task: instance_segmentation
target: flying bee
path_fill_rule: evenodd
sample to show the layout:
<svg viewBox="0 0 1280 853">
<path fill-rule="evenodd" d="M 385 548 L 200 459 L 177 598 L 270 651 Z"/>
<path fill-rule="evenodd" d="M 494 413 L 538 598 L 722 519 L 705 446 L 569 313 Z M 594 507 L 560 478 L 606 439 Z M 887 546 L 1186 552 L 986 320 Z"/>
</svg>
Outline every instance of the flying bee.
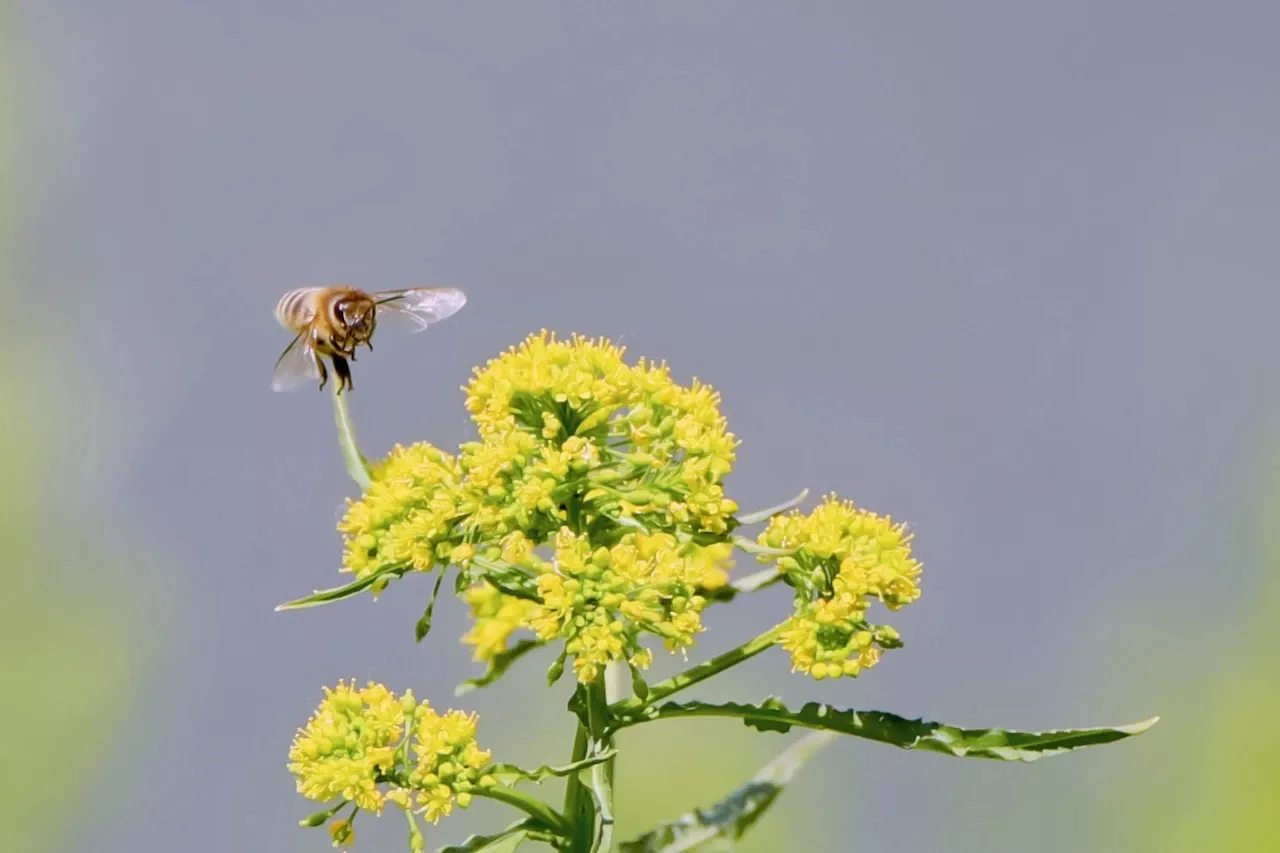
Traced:
<svg viewBox="0 0 1280 853">
<path fill-rule="evenodd" d="M 467 303 L 463 291 L 444 287 L 367 292 L 347 285 L 298 288 L 286 294 L 277 303 L 274 316 L 282 326 L 296 335 L 276 362 L 272 387 L 276 391 L 290 390 L 309 380 L 319 379 L 322 390 L 329 379 L 325 358 L 331 361 L 338 380 L 337 393 L 353 388 L 349 360 L 354 361 L 356 348 L 364 344 L 372 352 L 372 337 L 379 324 L 399 326 L 411 332 L 418 332 L 453 315 Z"/>
</svg>

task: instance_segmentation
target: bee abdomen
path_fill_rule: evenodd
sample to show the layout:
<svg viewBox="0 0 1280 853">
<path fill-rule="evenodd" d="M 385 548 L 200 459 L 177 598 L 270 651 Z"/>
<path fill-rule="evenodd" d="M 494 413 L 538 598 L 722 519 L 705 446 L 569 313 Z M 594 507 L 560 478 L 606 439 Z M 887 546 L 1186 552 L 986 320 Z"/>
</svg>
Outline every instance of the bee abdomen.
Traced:
<svg viewBox="0 0 1280 853">
<path fill-rule="evenodd" d="M 275 317 L 282 326 L 292 331 L 298 331 L 314 317 L 316 297 L 327 288 L 321 287 L 303 287 L 291 291 L 283 295 L 277 304 L 275 311 Z"/>
</svg>

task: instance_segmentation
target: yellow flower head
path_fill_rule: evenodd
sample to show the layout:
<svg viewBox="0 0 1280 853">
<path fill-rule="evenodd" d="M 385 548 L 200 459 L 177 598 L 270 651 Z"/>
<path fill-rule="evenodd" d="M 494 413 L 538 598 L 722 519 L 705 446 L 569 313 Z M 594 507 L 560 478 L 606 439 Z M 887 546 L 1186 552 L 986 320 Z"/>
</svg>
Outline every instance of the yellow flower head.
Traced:
<svg viewBox="0 0 1280 853">
<path fill-rule="evenodd" d="M 530 609 L 527 623 L 544 640 L 564 638 L 566 653 L 572 656 L 576 677 L 583 683 L 595 682 L 608 662 L 629 659 L 638 666 L 647 666 L 652 656 L 638 647 L 638 634 L 645 631 L 662 637 L 667 648 L 673 652 L 692 645 L 696 634 L 703 630 L 700 614 L 707 603 L 697 590 L 720 578 L 718 564 L 709 565 L 705 556 L 697 554 L 697 546 L 681 547 L 671 534 L 626 533 L 615 546 L 593 548 L 586 537 L 564 528 L 555 537 L 555 561 L 538 579 L 538 591 L 543 603 Z"/>
<path fill-rule="evenodd" d="M 794 555 L 777 560 L 783 571 L 800 570 L 810 574 L 821 569 L 845 591 L 857 597 L 872 596 L 881 599 L 892 611 L 914 601 L 920 596 L 919 581 L 922 565 L 911 556 L 911 536 L 903 525 L 830 495 L 809 515 L 793 512 L 773 518 L 759 538 L 759 543 L 773 549 L 795 550 Z M 762 556 L 765 563 L 778 558 Z"/>
<path fill-rule="evenodd" d="M 394 567 L 428 571 L 441 562 L 447 562 L 455 544 L 454 521 L 470 511 L 473 502 L 459 487 L 462 473 L 453 457 L 423 441 L 408 447 L 396 446 L 385 460 L 374 467 L 372 484 L 359 500 L 349 501 L 345 516 L 337 527 L 346 540 L 342 568 L 361 577 Z"/>
<path fill-rule="evenodd" d="M 413 751 L 417 760 L 409 775 L 409 782 L 421 811 L 428 820 L 434 823 L 451 813 L 455 804 L 465 809 L 470 803 L 473 789 L 492 786 L 495 780 L 480 773 L 489 765 L 490 753 L 479 748 L 475 739 L 477 724 L 476 715 L 452 710 L 440 715 L 424 701 L 415 708 Z"/>
<path fill-rule="evenodd" d="M 817 599 L 782 625 L 778 644 L 791 653 L 793 671 L 803 672 L 817 679 L 856 675 L 878 662 L 881 650 L 874 643 L 876 636 L 874 630 L 863 621 L 863 613 L 854 609 L 854 603 L 849 598 Z"/>
<path fill-rule="evenodd" d="M 759 538 L 760 545 L 793 552 L 788 556 L 763 555 L 761 561 L 775 562 L 799 593 L 796 614 L 781 626 L 779 644 L 791 653 L 793 669 L 818 678 L 853 676 L 878 662 L 881 650 L 900 646 L 898 634 L 891 627 L 871 625 L 864 619 L 872 598 L 878 598 L 892 611 L 918 599 L 921 564 L 911 556 L 911 537 L 903 525 L 830 496 L 808 515 L 796 512 L 774 517 Z"/>
<path fill-rule="evenodd" d="M 463 593 L 463 598 L 471 607 L 475 624 L 462 638 L 462 643 L 474 646 L 474 660 L 479 661 L 491 661 L 496 656 L 507 649 L 510 636 L 524 625 L 526 617 L 533 606 L 531 602 L 505 594 L 485 582 L 471 587 Z"/>
<path fill-rule="evenodd" d="M 642 361 L 630 366 L 623 359 L 623 349 L 605 341 L 577 337 L 564 342 L 543 331 L 479 368 L 465 390 L 468 408 L 479 429 L 480 441 L 463 446 L 460 463 L 468 486 L 485 500 L 476 521 L 501 535 L 519 529 L 541 543 L 569 520 L 569 513 L 641 519 L 652 530 L 681 525 L 712 533 L 725 533 L 738 506 L 725 497 L 720 482 L 732 467 L 737 441 L 727 430 L 716 391 L 696 381 L 689 388 L 674 383 L 666 367 Z"/>
<path fill-rule="evenodd" d="M 325 698 L 304 728 L 299 730 L 291 748 L 289 769 L 296 776 L 298 792 L 309 799 L 325 802 L 341 797 L 364 809 L 381 812 L 386 797 L 377 787 L 379 775 L 394 769 L 396 746 L 402 734 L 405 714 L 402 704 L 386 687 L 371 682 L 362 690 L 340 682 L 335 688 L 324 688 Z"/>
</svg>

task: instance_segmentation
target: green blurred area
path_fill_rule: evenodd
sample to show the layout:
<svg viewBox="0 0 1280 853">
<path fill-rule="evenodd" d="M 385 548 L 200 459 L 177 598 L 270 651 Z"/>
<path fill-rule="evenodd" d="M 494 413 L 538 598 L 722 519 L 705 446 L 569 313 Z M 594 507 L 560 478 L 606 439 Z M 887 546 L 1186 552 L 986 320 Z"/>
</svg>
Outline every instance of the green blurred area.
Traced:
<svg viewBox="0 0 1280 853">
<path fill-rule="evenodd" d="M 1182 672 L 1178 703 L 1167 709 L 1159 748 L 1148 750 L 1144 763 L 1108 792 L 1113 801 L 1102 830 L 1115 842 L 1107 849 L 1176 853 L 1211 850 L 1226 853 L 1250 853 L 1277 848 L 1276 810 L 1280 803 L 1280 727 L 1280 626 L 1273 611 L 1280 590 L 1280 453 L 1259 460 L 1263 481 L 1258 499 L 1241 499 L 1240 511 L 1253 518 L 1255 537 L 1242 543 L 1238 554 L 1222 554 L 1222 564 L 1206 567 L 1206 577 L 1239 588 L 1245 618 L 1236 623 L 1207 615 L 1201 625 L 1188 625 L 1187 645 L 1212 643 L 1214 668 L 1207 671 L 1190 666 Z M 1129 801 L 1128 808 L 1116 808 L 1116 802 Z"/>
<path fill-rule="evenodd" d="M 99 522 L 94 507 L 76 506 L 75 496 L 49 483 L 77 481 L 66 448 L 72 434 L 67 425 L 76 414 L 75 381 L 58 355 L 62 344 L 50 329 L 26 323 L 8 328 L 0 362 L 0 383 L 5 399 L 0 411 L 0 636 L 0 732 L 0 837 L 0 851 L 22 852 L 65 849 L 75 842 L 84 802 L 103 799 L 99 779 L 136 698 L 139 652 L 127 628 L 134 615 L 120 585 L 107 580 L 126 557 L 103 547 L 92 532 Z M 0 302 L 8 316 L 31 316 L 11 279 L 16 219 L 12 74 L 5 71 L 8 41 L 7 10 L 0 9 L 0 164 Z M 92 428 L 95 412 L 80 421 Z"/>
</svg>

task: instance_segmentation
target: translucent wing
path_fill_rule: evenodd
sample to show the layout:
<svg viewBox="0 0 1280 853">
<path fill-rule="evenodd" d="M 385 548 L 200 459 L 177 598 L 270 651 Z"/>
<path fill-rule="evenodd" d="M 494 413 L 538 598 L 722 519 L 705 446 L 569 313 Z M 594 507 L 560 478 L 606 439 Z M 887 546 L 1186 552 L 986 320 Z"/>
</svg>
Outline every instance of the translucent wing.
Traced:
<svg viewBox="0 0 1280 853">
<path fill-rule="evenodd" d="M 280 356 L 276 362 L 271 389 L 278 392 L 292 390 L 310 381 L 319 382 L 320 374 L 315 354 L 307 342 L 305 333 L 299 333 Z"/>
<path fill-rule="evenodd" d="M 377 321 L 379 325 L 401 328 L 410 332 L 418 332 L 457 313 L 466 303 L 467 299 L 463 291 L 453 288 L 439 287 L 377 292 L 373 295 L 377 304 Z"/>
</svg>

